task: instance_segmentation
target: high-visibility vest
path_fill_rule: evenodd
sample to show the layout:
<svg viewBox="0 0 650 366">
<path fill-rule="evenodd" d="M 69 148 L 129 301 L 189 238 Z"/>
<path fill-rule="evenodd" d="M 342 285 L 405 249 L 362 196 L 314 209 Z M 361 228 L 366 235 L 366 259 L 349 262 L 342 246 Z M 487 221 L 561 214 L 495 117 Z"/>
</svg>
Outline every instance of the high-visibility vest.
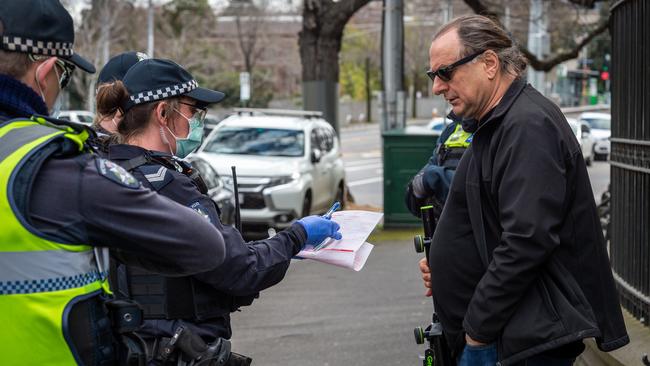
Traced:
<svg viewBox="0 0 650 366">
<path fill-rule="evenodd" d="M 473 137 L 473 133 L 465 132 L 462 128 L 462 124 L 458 123 L 454 131 L 440 147 L 438 153 L 438 165 L 456 169 L 457 166 L 464 152 L 470 145 Z"/>
<path fill-rule="evenodd" d="M 35 159 L 51 150 L 53 144 L 75 143 L 82 152 L 88 132 L 75 132 L 71 127 L 49 125 L 42 117 L 31 120 L 16 120 L 0 123 L 0 365 L 72 365 L 81 363 L 70 341 L 69 326 L 69 315 L 71 307 L 75 304 L 101 294 L 104 290 L 106 275 L 101 264 L 97 263 L 93 247 L 79 243 L 79 245 L 63 244 L 46 238 L 30 225 L 19 209 L 14 192 L 16 186 L 28 184 L 25 175 L 36 174 L 34 170 L 25 172 L 25 167 L 30 158 Z"/>
</svg>

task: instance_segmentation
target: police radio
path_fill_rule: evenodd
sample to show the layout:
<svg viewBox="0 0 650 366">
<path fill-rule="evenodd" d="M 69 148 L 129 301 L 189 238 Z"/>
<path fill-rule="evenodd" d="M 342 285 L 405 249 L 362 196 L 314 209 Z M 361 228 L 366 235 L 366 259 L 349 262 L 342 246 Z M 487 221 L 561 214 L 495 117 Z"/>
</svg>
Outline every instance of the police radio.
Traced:
<svg viewBox="0 0 650 366">
<path fill-rule="evenodd" d="M 436 313 L 434 304 L 432 319 L 431 323 L 425 328 L 419 326 L 414 329 L 414 335 L 417 344 L 424 344 L 427 340 L 430 346 L 425 351 L 423 366 L 451 366 L 456 364 L 452 361 L 451 352 L 444 337 L 442 326 Z M 418 234 L 414 238 L 414 245 L 417 253 L 425 252 L 427 260 L 429 259 L 430 246 L 436 226 L 435 209 L 433 205 L 421 207 L 421 214 L 424 232 L 424 236 Z"/>
</svg>

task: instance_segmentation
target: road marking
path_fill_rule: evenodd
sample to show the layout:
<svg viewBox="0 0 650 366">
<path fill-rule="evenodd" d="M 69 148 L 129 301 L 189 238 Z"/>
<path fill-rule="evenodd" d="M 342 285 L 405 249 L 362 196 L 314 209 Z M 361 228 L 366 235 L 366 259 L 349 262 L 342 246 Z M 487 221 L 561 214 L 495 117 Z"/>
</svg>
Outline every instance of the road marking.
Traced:
<svg viewBox="0 0 650 366">
<path fill-rule="evenodd" d="M 349 167 L 345 167 L 345 172 L 354 172 L 367 170 L 376 169 L 380 169 L 384 166 L 381 164 L 370 164 L 368 165 L 364 165 Z"/>
<path fill-rule="evenodd" d="M 344 161 L 344 165 L 347 167 L 363 165 L 369 164 L 373 164 L 382 163 L 382 160 L 377 158 L 373 158 L 369 159 L 355 160 L 348 161 Z"/>
<path fill-rule="evenodd" d="M 353 187 L 357 186 L 370 184 L 379 182 L 383 181 L 383 177 L 373 177 L 375 178 L 370 178 L 356 181 L 350 182 L 348 184 L 349 187 Z"/>
</svg>

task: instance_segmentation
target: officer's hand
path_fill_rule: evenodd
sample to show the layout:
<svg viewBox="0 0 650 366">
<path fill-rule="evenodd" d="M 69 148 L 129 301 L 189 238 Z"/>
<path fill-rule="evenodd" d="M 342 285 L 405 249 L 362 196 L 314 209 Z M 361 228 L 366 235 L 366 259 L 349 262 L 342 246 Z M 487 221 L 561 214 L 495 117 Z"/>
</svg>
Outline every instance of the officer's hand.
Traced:
<svg viewBox="0 0 650 366">
<path fill-rule="evenodd" d="M 412 180 L 411 184 L 413 193 L 415 197 L 420 199 L 425 198 L 430 195 L 424 181 L 424 174 L 426 170 L 424 169 L 419 172 Z"/>
<path fill-rule="evenodd" d="M 298 220 L 298 223 L 302 225 L 307 234 L 307 240 L 305 244 L 314 246 L 320 244 L 325 239 L 329 237 L 339 240 L 343 237 L 339 231 L 340 226 L 335 222 L 317 215 L 311 215 Z"/>
<path fill-rule="evenodd" d="M 409 211 L 415 216 L 419 218 L 421 217 L 421 207 L 425 205 L 425 200 L 417 198 L 414 194 L 413 191 L 412 183 L 409 183 L 407 190 L 405 194 L 405 203 Z"/>
<path fill-rule="evenodd" d="M 428 263 L 427 258 L 422 258 L 419 262 L 419 268 L 422 274 L 422 278 L 424 282 L 424 285 L 426 289 L 425 296 L 428 297 L 432 296 L 431 281 L 431 276 L 430 269 Z"/>
</svg>

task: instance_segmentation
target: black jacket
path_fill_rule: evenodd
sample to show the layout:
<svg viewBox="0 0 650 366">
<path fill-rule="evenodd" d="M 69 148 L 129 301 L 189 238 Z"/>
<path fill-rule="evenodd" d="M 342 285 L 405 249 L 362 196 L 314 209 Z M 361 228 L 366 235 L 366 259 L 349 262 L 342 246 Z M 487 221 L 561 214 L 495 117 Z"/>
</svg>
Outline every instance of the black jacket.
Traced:
<svg viewBox="0 0 650 366">
<path fill-rule="evenodd" d="M 587 171 L 578 143 L 559 108 L 522 80 L 514 81 L 498 105 L 481 121 L 470 148 L 463 158 L 467 160 L 466 188 L 469 216 L 477 247 L 487 269 L 477 285 L 463 321 L 464 331 L 474 339 L 486 343 L 497 341 L 501 365 L 508 365 L 535 354 L 586 338 L 595 337 L 599 348 L 605 352 L 619 348 L 630 342 L 625 327 Z"/>
</svg>

